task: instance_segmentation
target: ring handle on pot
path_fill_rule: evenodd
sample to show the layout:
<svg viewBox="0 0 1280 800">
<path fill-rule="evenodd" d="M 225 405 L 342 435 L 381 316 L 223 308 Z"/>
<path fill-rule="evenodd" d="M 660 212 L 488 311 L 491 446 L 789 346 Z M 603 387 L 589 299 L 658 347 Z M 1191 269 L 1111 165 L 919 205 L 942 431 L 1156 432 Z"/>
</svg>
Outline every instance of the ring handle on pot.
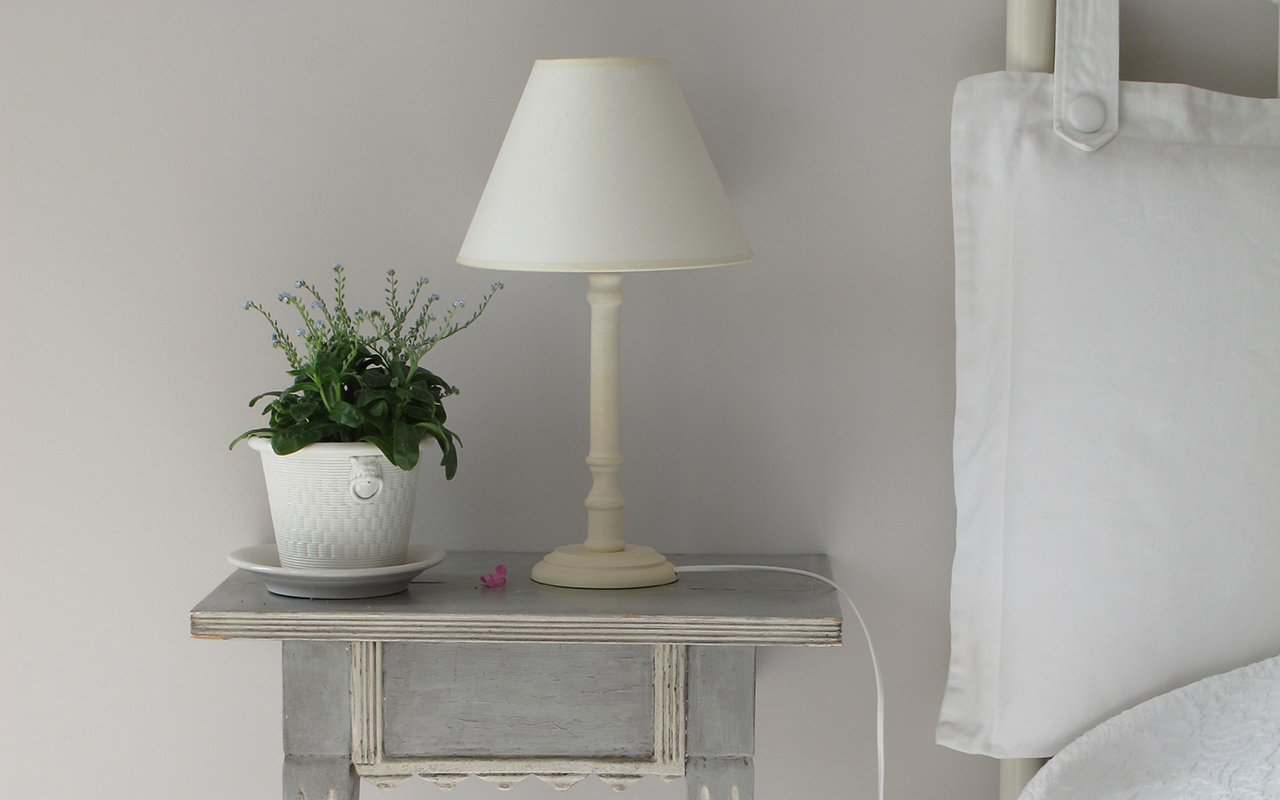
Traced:
<svg viewBox="0 0 1280 800">
<path fill-rule="evenodd" d="M 352 456 L 349 483 L 349 490 L 352 497 L 359 502 L 368 502 L 377 497 L 383 486 L 383 481 L 378 461 L 376 456 Z"/>
</svg>

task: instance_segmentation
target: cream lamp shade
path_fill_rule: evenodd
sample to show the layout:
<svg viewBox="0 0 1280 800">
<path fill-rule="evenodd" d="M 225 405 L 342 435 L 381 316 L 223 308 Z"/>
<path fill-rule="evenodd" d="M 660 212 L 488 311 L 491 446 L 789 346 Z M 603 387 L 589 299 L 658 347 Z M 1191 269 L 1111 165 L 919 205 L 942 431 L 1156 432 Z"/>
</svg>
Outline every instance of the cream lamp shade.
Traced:
<svg viewBox="0 0 1280 800">
<path fill-rule="evenodd" d="M 670 67 L 663 58 L 591 58 L 536 61 L 459 254 L 457 262 L 470 266 L 512 270 L 566 272 L 614 272 L 718 266 L 750 260 L 751 252 Z"/>
<path fill-rule="evenodd" d="M 619 443 L 619 311 L 622 295 L 620 272 L 720 266 L 750 260 L 752 254 L 667 61 L 653 58 L 597 58 L 536 61 L 457 259 L 462 265 L 509 270 L 588 273 L 591 329 L 590 451 L 586 460 L 594 480 L 587 498 L 587 540 L 558 548 L 532 570 L 535 582 L 578 588 L 626 588 L 657 585 L 677 580 L 673 566 L 651 547 L 626 543 L 623 534 L 623 498 L 616 479 L 623 463 Z"/>
</svg>

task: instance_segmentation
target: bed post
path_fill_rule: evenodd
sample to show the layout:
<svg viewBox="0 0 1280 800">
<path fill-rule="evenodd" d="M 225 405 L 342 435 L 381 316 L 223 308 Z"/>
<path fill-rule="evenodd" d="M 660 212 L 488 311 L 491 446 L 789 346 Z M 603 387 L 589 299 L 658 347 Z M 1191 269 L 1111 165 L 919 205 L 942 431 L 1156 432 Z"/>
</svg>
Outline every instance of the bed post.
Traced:
<svg viewBox="0 0 1280 800">
<path fill-rule="evenodd" d="M 1055 0 L 1007 0 L 1006 45 L 1006 70 L 1017 71 L 1052 72 L 1054 60 L 1055 24 Z"/>
<path fill-rule="evenodd" d="M 1006 71 L 1053 72 L 1054 58 L 1056 0 L 1007 0 L 1006 39 Z M 1015 800 L 1043 763 L 1044 759 L 1001 759 L 1000 763 L 999 800 Z"/>
<path fill-rule="evenodd" d="M 1279 96 L 1280 94 L 1280 58 L 1278 58 L 1277 67 L 1277 90 Z M 1280 5 L 1280 0 L 1273 0 L 1279 5 Z M 1277 32 L 1280 33 L 1280 30 Z"/>
<path fill-rule="evenodd" d="M 1018 759 L 1000 759 L 1000 787 L 999 796 L 1000 800 L 1015 800 L 1026 785 L 1047 760 L 1042 758 L 1022 758 Z"/>
<path fill-rule="evenodd" d="M 1055 0 L 1007 0 L 1006 47 L 1006 70 L 1019 71 L 1052 72 L 1054 59 L 1055 23 Z M 1277 93 L 1280 94 L 1280 58 L 1277 62 Z M 1273 1 L 1280 5 L 1280 0 Z"/>
<path fill-rule="evenodd" d="M 1007 0 L 1006 43 L 1006 70 L 1017 71 L 1052 72 L 1054 63 L 1055 24 L 1056 8 L 1055 0 Z M 1044 763 L 1046 759 L 1033 758 L 1029 759 L 1004 759 L 1000 761 L 1000 800 L 1015 800 L 1026 785 Z"/>
</svg>

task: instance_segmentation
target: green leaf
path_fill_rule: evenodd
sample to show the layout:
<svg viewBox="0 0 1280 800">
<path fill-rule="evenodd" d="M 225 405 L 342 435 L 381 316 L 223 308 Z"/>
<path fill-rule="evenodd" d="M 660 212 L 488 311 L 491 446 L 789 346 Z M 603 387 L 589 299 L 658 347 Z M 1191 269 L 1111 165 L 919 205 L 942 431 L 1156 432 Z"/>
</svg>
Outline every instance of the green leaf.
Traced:
<svg viewBox="0 0 1280 800">
<path fill-rule="evenodd" d="M 294 383 L 287 391 L 288 394 L 299 394 L 318 393 L 318 388 L 309 375 L 305 374 L 297 377 Z"/>
<path fill-rule="evenodd" d="M 234 448 L 234 446 L 242 440 L 258 435 L 263 435 L 269 437 L 273 430 L 269 428 L 256 428 L 243 433 L 230 443 L 228 449 L 230 450 Z"/>
<path fill-rule="evenodd" d="M 433 373 L 420 366 L 415 374 L 415 381 L 420 377 L 432 385 L 440 387 L 445 393 L 453 393 L 454 389 L 442 379 Z"/>
<path fill-rule="evenodd" d="M 411 405 L 401 409 L 400 417 L 409 424 L 416 425 L 427 423 L 439 423 L 433 408 L 419 405 Z"/>
<path fill-rule="evenodd" d="M 322 365 L 317 368 L 315 378 L 316 382 L 324 389 L 331 390 L 334 385 L 340 383 L 341 374 L 334 366 Z"/>
<path fill-rule="evenodd" d="M 366 413 L 365 420 L 365 429 L 371 428 L 375 430 L 378 436 L 385 438 L 388 443 L 392 441 L 393 437 L 393 425 L 392 420 L 385 416 L 373 416 Z M 387 457 L 392 460 L 390 444 L 388 444 Z"/>
<path fill-rule="evenodd" d="M 249 407 L 254 407 L 257 402 L 264 397 L 272 396 L 277 398 L 282 395 L 282 391 L 268 391 L 260 394 L 254 397 L 249 403 Z"/>
<path fill-rule="evenodd" d="M 308 445 L 319 441 L 326 436 L 337 433 L 337 426 L 331 423 L 324 424 L 310 424 L 293 426 L 279 429 L 274 432 L 272 438 L 272 450 L 279 455 L 285 455 L 295 452 Z"/>
<path fill-rule="evenodd" d="M 381 436 L 367 435 L 362 437 L 359 441 L 371 443 L 378 447 L 389 460 L 393 460 L 393 452 L 391 440 Z"/>
<path fill-rule="evenodd" d="M 352 428 L 358 428 L 364 421 L 364 415 L 354 406 L 344 401 L 340 400 L 331 405 L 329 416 L 335 422 L 341 425 Z"/>
<path fill-rule="evenodd" d="M 388 389 L 362 388 L 356 392 L 356 403 L 357 407 L 365 407 L 379 400 L 391 400 L 395 398 L 395 392 Z"/>
<path fill-rule="evenodd" d="M 458 464 L 457 459 L 457 450 L 453 446 L 444 452 L 440 465 L 445 467 L 447 480 L 452 480 L 456 473 Z"/>
<path fill-rule="evenodd" d="M 457 472 L 457 447 L 453 444 L 457 439 L 456 435 L 439 424 L 428 422 L 422 422 L 414 426 L 426 432 L 434 438 L 441 448 L 442 458 L 440 464 L 446 468 L 446 479 L 451 480 Z"/>
<path fill-rule="evenodd" d="M 391 382 L 391 376 L 383 370 L 379 369 L 369 369 L 362 373 L 361 378 L 369 388 L 382 388 L 389 387 Z"/>
<path fill-rule="evenodd" d="M 408 366 L 402 361 L 394 360 L 388 365 L 391 376 L 399 384 L 403 384 L 406 380 L 408 376 Z"/>
<path fill-rule="evenodd" d="M 413 398 L 422 402 L 427 402 L 434 405 L 438 400 L 438 395 L 433 389 L 431 385 L 425 382 L 415 381 L 410 384 L 410 394 Z"/>
<path fill-rule="evenodd" d="M 419 446 L 421 439 L 421 433 L 414 427 L 400 420 L 395 420 L 393 427 L 392 447 L 393 453 L 391 459 L 395 464 L 406 471 L 411 470 L 416 466 L 419 458 Z"/>
<path fill-rule="evenodd" d="M 305 400 L 288 405 L 288 412 L 293 419 L 299 422 L 304 422 L 320 409 L 320 403 L 313 400 Z"/>
</svg>

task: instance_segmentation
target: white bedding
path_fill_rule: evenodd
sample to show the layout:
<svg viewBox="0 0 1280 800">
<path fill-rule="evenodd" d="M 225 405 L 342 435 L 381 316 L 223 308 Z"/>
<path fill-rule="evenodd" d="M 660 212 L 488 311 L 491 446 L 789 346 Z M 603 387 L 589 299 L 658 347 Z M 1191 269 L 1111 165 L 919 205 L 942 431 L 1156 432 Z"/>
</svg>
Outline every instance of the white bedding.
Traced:
<svg viewBox="0 0 1280 800">
<path fill-rule="evenodd" d="M 1197 800 L 1280 798 L 1280 656 L 1200 681 L 1149 700 L 1098 725 L 1066 747 L 1039 772 L 1022 794 L 1019 800 Z"/>
</svg>

